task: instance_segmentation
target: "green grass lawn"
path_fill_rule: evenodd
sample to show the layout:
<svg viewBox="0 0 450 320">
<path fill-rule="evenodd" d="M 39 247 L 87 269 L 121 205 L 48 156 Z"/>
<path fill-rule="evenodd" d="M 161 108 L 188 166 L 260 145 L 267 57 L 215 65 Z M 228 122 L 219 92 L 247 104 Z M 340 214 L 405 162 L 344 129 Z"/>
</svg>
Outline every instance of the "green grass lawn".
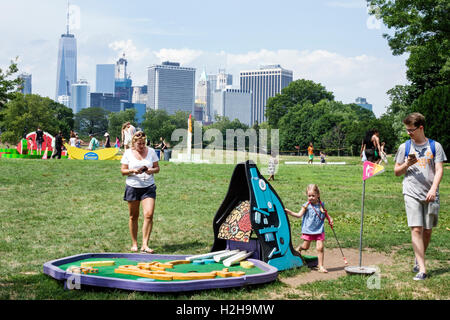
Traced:
<svg viewBox="0 0 450 320">
<path fill-rule="evenodd" d="M 434 231 L 431 245 L 427 254 L 430 278 L 419 283 L 413 281 L 411 270 L 413 256 L 403 203 L 401 177 L 394 177 L 392 159 L 384 173 L 368 180 L 366 184 L 364 247 L 395 255 L 393 266 L 381 266 L 381 289 L 368 289 L 365 277 L 355 276 L 317 282 L 293 288 L 278 280 L 272 283 L 242 288 L 225 289 L 175 294 L 143 293 L 99 288 L 65 291 L 61 283 L 42 273 L 43 264 L 48 261 L 76 254 L 92 252 L 129 252 L 131 242 L 128 230 L 128 210 L 123 198 L 125 178 L 121 176 L 119 161 L 34 160 L 18 159 L 0 159 L 0 299 L 194 299 L 198 300 L 217 299 L 450 299 L 450 272 L 449 264 L 450 220 L 448 207 L 450 203 L 449 166 L 445 167 L 441 189 L 441 209 L 438 226 Z M 153 232 L 150 245 L 157 253 L 174 254 L 192 254 L 209 252 L 213 242 L 212 220 L 226 194 L 234 165 L 218 164 L 176 164 L 160 161 L 161 171 L 156 177 L 157 198 Z M 346 248 L 358 248 L 361 209 L 362 167 L 357 158 L 328 157 L 327 161 L 347 161 L 347 166 L 332 166 L 280 165 L 273 186 L 287 208 L 297 211 L 305 200 L 305 188 L 308 183 L 318 183 L 329 213 L 333 216 L 341 245 Z M 290 217 L 295 246 L 298 242 L 301 221 Z M 281 278 L 309 271 L 302 268 L 279 273 Z M 331 232 L 327 225 L 328 240 L 325 247 L 337 247 Z M 283 160 L 297 160 L 306 161 L 306 157 L 284 157 Z"/>
</svg>

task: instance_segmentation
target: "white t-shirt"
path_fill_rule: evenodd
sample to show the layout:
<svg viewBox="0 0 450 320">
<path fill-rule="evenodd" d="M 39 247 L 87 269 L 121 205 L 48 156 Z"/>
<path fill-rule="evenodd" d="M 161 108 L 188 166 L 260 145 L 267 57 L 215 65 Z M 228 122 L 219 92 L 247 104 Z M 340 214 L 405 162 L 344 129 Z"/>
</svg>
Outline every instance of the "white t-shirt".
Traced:
<svg viewBox="0 0 450 320">
<path fill-rule="evenodd" d="M 147 157 L 142 160 L 138 160 L 134 155 L 131 149 L 127 149 L 123 155 L 121 160 L 121 164 L 127 164 L 129 169 L 139 169 L 144 166 L 147 166 L 148 168 L 152 168 L 154 162 L 158 162 L 159 160 L 154 149 L 149 147 L 148 149 Z M 144 188 L 154 184 L 154 179 L 153 174 L 148 174 L 144 172 L 140 174 L 132 174 L 126 178 L 126 184 L 132 187 L 139 188 Z"/>
<path fill-rule="evenodd" d="M 76 147 L 76 139 L 77 138 L 73 137 L 71 138 L 70 138 L 69 142 L 70 146 Z"/>
</svg>

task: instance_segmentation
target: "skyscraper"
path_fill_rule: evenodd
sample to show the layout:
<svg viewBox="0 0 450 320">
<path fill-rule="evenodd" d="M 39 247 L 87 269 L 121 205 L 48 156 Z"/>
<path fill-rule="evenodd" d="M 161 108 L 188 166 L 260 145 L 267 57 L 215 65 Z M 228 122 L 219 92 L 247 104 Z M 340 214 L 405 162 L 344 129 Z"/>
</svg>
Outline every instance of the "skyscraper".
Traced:
<svg viewBox="0 0 450 320">
<path fill-rule="evenodd" d="M 126 59 L 125 58 L 125 53 L 124 53 L 122 58 L 119 59 L 116 63 L 116 71 L 115 78 L 118 79 L 124 79 L 128 78 L 127 73 L 127 65 L 128 63 Z"/>
<path fill-rule="evenodd" d="M 67 15 L 67 29 L 66 33 L 61 35 L 59 42 L 58 58 L 57 65 L 56 99 L 57 101 L 59 96 L 71 96 L 71 88 L 72 84 L 76 83 L 77 79 L 77 45 L 75 37 L 73 34 L 70 34 L 69 25 L 69 9 Z"/>
<path fill-rule="evenodd" d="M 121 100 L 121 101 L 132 102 L 133 89 L 132 86 L 132 81 L 127 72 L 127 66 L 128 62 L 125 58 L 125 54 L 122 55 L 124 56 L 116 62 L 115 77 L 114 93 L 115 97 Z"/>
<path fill-rule="evenodd" d="M 279 65 L 269 65 L 265 66 L 261 66 L 259 70 L 249 70 L 240 72 L 240 90 L 252 93 L 252 105 L 251 126 L 256 122 L 261 123 L 266 121 L 265 110 L 267 99 L 274 96 L 293 81 L 293 72 L 289 70 L 284 69 Z"/>
<path fill-rule="evenodd" d="M 200 120 L 208 122 L 210 121 L 209 114 L 207 107 L 209 98 L 208 95 L 208 87 L 207 78 L 205 70 L 203 70 L 203 71 L 198 82 L 197 83 L 197 89 L 195 105 L 194 110 L 195 108 L 194 116 L 196 120 Z M 199 118 L 200 116 L 200 108 L 201 110 L 201 118 Z"/>
<path fill-rule="evenodd" d="M 369 104 L 366 99 L 367 98 L 359 97 L 357 99 L 356 97 L 355 103 L 360 106 L 371 111 L 373 111 L 372 108 L 372 104 Z"/>
<path fill-rule="evenodd" d="M 18 76 L 18 77 L 24 81 L 20 87 L 20 92 L 24 94 L 31 94 L 32 92 L 32 76 L 31 74 L 23 73 Z"/>
<path fill-rule="evenodd" d="M 170 62 L 166 61 L 159 65 L 154 65 L 148 68 L 148 100 L 147 107 L 156 110 L 161 109 L 166 110 L 168 114 L 173 114 L 177 111 L 194 112 L 195 92 L 195 68 L 180 67 L 180 63 Z"/>
<path fill-rule="evenodd" d="M 209 122 L 214 121 L 214 115 L 212 110 L 213 96 L 216 91 L 220 91 L 232 85 L 232 75 L 225 73 L 225 69 L 219 69 L 218 74 L 212 74 L 206 75 L 204 70 L 198 82 L 197 89 L 197 99 L 205 104 L 204 113 L 204 121 Z"/>
<path fill-rule="evenodd" d="M 115 81 L 115 65 L 113 64 L 97 64 L 96 69 L 96 92 L 99 93 L 108 93 L 112 94 L 114 93 Z"/>
<path fill-rule="evenodd" d="M 90 88 L 88 82 L 85 80 L 80 80 L 79 82 L 72 84 L 72 88 L 71 107 L 73 111 L 74 115 L 75 114 L 81 111 L 82 109 L 90 107 Z"/>
<path fill-rule="evenodd" d="M 216 115 L 220 116 L 224 116 L 232 121 L 238 119 L 242 123 L 250 126 L 251 118 L 251 98 L 252 94 L 249 92 L 244 92 L 238 89 L 229 89 L 215 90 L 214 92 L 212 102 L 212 118 L 214 119 Z"/>
</svg>

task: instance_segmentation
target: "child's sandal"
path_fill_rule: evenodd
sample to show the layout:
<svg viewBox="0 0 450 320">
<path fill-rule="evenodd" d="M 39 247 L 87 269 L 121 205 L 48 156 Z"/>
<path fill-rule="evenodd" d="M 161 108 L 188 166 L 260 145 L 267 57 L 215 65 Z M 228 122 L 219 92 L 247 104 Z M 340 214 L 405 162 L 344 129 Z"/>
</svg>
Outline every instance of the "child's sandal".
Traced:
<svg viewBox="0 0 450 320">
<path fill-rule="evenodd" d="M 321 273 L 328 273 L 328 271 L 322 266 L 321 266 L 318 268 L 318 272 Z"/>
</svg>

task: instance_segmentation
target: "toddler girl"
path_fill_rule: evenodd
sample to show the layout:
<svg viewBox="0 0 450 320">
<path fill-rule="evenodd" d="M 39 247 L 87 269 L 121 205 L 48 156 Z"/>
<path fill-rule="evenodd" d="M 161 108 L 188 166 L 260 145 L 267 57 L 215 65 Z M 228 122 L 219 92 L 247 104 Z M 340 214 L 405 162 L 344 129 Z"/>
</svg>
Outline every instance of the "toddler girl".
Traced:
<svg viewBox="0 0 450 320">
<path fill-rule="evenodd" d="M 307 203 L 304 203 L 300 211 L 297 213 L 285 208 L 286 213 L 295 217 L 299 218 L 303 217 L 302 222 L 302 238 L 304 241 L 302 245 L 296 249 L 301 253 L 301 250 L 308 250 L 310 246 L 311 241 L 316 241 L 316 248 L 318 256 L 318 272 L 325 273 L 329 272 L 324 267 L 324 242 L 325 238 L 324 227 L 324 220 L 327 218 L 331 227 L 333 224 L 333 219 L 328 215 L 324 209 L 324 204 L 320 200 L 320 192 L 318 186 L 315 184 L 309 184 L 306 191 L 308 199 Z"/>
</svg>

